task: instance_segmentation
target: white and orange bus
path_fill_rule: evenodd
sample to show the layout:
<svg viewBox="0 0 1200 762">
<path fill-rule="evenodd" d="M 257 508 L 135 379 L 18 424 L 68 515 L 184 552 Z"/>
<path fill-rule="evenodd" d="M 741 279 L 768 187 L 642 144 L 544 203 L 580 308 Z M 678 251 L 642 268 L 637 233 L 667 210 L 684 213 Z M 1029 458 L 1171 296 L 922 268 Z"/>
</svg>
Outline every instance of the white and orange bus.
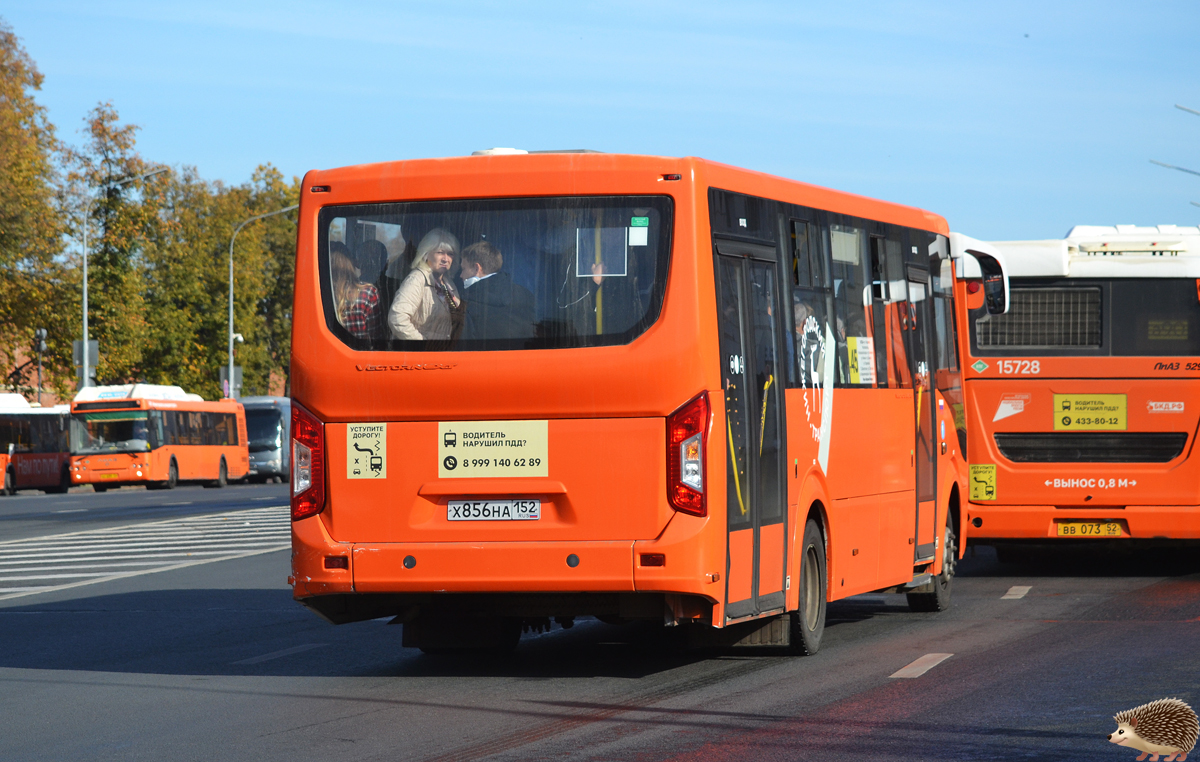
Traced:
<svg viewBox="0 0 1200 762">
<path fill-rule="evenodd" d="M 249 465 L 244 408 L 235 400 L 206 401 L 175 386 L 136 384 L 131 385 L 89 387 L 80 391 L 71 405 L 71 482 L 76 485 L 91 484 L 97 493 L 121 485 L 143 484 L 150 489 L 172 489 L 180 481 L 197 481 L 211 487 L 224 487 L 229 479 L 241 479 L 247 474 Z"/>
<path fill-rule="evenodd" d="M 310 172 L 304 179 L 297 253 L 292 355 L 293 596 L 336 624 L 389 615 L 404 623 L 404 643 L 428 650 L 514 644 L 521 630 L 589 615 L 608 620 L 646 619 L 732 629 L 749 642 L 816 651 L 823 631 L 826 602 L 869 591 L 906 592 L 913 608 L 933 611 L 947 606 L 958 540 L 965 465 L 943 386 L 959 392 L 952 258 L 946 222 L 934 214 L 696 159 L 567 152 L 488 152 L 470 157 L 407 161 Z"/>
<path fill-rule="evenodd" d="M 1036 542 L 1051 544 L 1079 540 L 1200 540 L 1200 461 L 1192 459 L 1200 411 L 1200 399 L 1193 399 L 1200 376 L 1200 228 L 1162 225 L 1158 226 L 1076 226 L 1064 239 L 992 242 L 1006 260 L 1011 282 L 1011 310 L 1005 315 L 988 315 L 963 304 L 970 329 L 965 348 L 971 488 L 969 509 L 973 541 L 993 545 L 1002 553 Z"/>
<path fill-rule="evenodd" d="M 68 407 L 64 405 L 48 408 L 34 407 L 20 394 L 0 394 L 0 473 L 3 477 L 0 495 L 11 495 L 22 489 L 39 489 L 48 493 L 65 493 L 70 485 L 68 468 L 69 454 L 67 430 Z"/>
</svg>

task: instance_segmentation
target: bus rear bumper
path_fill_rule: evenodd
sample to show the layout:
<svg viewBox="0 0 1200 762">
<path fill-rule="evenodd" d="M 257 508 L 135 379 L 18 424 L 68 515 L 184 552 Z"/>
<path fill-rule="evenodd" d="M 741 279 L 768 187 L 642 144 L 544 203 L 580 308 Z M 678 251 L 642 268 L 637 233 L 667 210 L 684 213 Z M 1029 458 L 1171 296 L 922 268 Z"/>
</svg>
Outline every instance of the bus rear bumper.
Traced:
<svg viewBox="0 0 1200 762">
<path fill-rule="evenodd" d="M 1145 506 L 1131 505 L 1123 507 L 1099 506 L 1092 508 L 1027 505 L 988 505 L 969 503 L 967 509 L 967 521 L 971 524 L 970 535 L 972 543 L 987 544 L 988 540 L 1035 539 L 1070 539 L 1058 534 L 1058 526 L 1064 522 L 1115 521 L 1121 525 L 1121 538 L 1134 539 L 1200 539 L 1200 506 Z"/>
</svg>

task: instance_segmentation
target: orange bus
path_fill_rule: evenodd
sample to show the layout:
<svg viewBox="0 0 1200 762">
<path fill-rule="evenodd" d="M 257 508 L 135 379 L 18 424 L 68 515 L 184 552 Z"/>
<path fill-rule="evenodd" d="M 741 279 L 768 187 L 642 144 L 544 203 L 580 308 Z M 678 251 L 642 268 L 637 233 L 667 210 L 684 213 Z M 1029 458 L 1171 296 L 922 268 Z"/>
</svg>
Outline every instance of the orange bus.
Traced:
<svg viewBox="0 0 1200 762">
<path fill-rule="evenodd" d="M 207 487 L 224 487 L 228 480 L 246 477 L 249 465 L 244 407 L 234 399 L 206 401 L 175 386 L 137 385 L 88 387 L 80 391 L 71 405 L 70 441 L 71 447 L 71 482 L 76 485 L 91 484 L 97 493 L 121 485 L 144 484 L 149 489 L 173 489 L 180 481 L 199 481 Z"/>
<path fill-rule="evenodd" d="M 310 172 L 303 182 L 294 303 L 292 385 L 294 597 L 335 624 L 390 615 L 404 623 L 404 644 L 429 650 L 513 645 L 523 627 L 569 626 L 577 616 L 736 628 L 745 642 L 817 650 L 827 601 L 870 591 L 904 592 L 917 610 L 947 606 L 961 525 L 957 513 L 966 471 L 942 385 L 959 390 L 952 265 L 946 221 L 922 211 L 696 159 L 571 152 L 524 153 L 505 150 L 458 158 L 406 161 Z"/>
<path fill-rule="evenodd" d="M 1006 261 L 1011 283 L 1011 308 L 1007 315 L 987 315 L 966 305 L 961 318 L 971 325 L 965 346 L 971 486 L 969 511 L 974 542 L 995 545 L 1001 554 L 1015 551 L 1014 544 L 1053 544 L 1076 540 L 1200 540 L 1200 460 L 1192 460 L 1200 400 L 1191 398 L 1200 375 L 1200 228 L 1165 226 L 1076 226 L 1064 239 L 992 242 Z"/>
<path fill-rule="evenodd" d="M 3 477 L 0 495 L 11 495 L 22 489 L 40 489 L 48 493 L 65 493 L 70 485 L 68 467 L 69 453 L 67 433 L 68 406 L 45 408 L 33 407 L 20 394 L 0 394 L 0 473 Z"/>
</svg>

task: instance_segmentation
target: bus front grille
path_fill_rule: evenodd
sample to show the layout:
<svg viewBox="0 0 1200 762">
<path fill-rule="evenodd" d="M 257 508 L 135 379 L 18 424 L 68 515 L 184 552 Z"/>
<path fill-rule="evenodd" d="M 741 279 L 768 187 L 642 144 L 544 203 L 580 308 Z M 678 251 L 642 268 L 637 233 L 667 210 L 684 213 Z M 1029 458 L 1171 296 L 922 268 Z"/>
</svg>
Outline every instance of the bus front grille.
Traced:
<svg viewBox="0 0 1200 762">
<path fill-rule="evenodd" d="M 1099 348 L 1101 344 L 1101 290 L 1095 287 L 1043 288 L 1013 288 L 1010 293 L 1010 308 L 1007 314 L 986 316 L 975 321 L 977 345 L 981 348 L 1002 349 L 1078 348 Z"/>
<path fill-rule="evenodd" d="M 1071 432 L 1067 433 L 995 433 L 994 439 L 1002 455 L 1012 462 L 1086 462 L 1161 463 L 1170 461 L 1181 454 L 1187 441 L 1187 433 L 1165 432 L 1128 433 L 1124 432 Z"/>
</svg>

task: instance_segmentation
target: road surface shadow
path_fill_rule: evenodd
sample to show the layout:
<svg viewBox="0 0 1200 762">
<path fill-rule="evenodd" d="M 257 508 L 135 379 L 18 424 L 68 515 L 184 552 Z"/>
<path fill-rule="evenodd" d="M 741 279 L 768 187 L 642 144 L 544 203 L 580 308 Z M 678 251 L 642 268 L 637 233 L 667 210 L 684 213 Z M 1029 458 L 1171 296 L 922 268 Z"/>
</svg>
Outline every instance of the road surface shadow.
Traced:
<svg viewBox="0 0 1200 762">
<path fill-rule="evenodd" d="M 1093 544 L 1008 544 L 995 547 L 975 545 L 968 546 L 965 557 L 959 561 L 956 573 L 960 577 L 1036 576 L 1059 577 L 1174 577 L 1200 573 L 1200 545 L 1193 547 L 1160 547 L 1124 545 L 1116 542 L 1097 541 Z"/>
</svg>

